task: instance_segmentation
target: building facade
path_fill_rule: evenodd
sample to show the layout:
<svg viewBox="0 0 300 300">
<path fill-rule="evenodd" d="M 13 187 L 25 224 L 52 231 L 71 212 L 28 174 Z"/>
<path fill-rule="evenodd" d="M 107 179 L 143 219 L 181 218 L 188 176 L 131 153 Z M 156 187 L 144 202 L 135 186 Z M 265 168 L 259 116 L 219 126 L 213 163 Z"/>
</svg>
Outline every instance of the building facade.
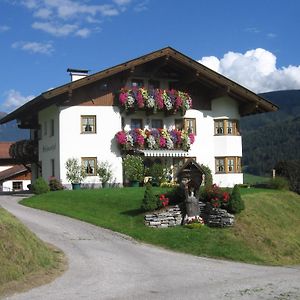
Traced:
<svg viewBox="0 0 300 300">
<path fill-rule="evenodd" d="M 96 171 L 97 164 L 101 161 L 108 161 L 112 166 L 114 184 L 120 185 L 124 183 L 122 160 L 127 153 L 143 156 L 145 165 L 160 163 L 167 169 L 172 179 L 176 179 L 176 171 L 189 158 L 193 158 L 200 164 L 206 165 L 211 169 L 214 183 L 228 188 L 243 182 L 241 161 L 242 157 L 242 139 L 239 129 L 239 121 L 242 116 L 257 113 L 277 110 L 276 106 L 252 92 L 202 65 L 172 48 L 168 47 L 91 75 L 83 74 L 71 82 L 42 94 L 2 119 L 1 124 L 17 118 L 20 128 L 31 128 L 31 144 L 39 150 L 31 158 L 27 154 L 27 160 L 31 160 L 32 166 L 33 178 L 40 176 L 47 180 L 53 176 L 61 180 L 64 185 L 68 186 L 65 165 L 68 158 L 78 158 L 88 174 L 84 183 L 90 186 L 96 186 L 100 184 Z M 23 148 L 23 153 L 31 152 Z"/>
</svg>

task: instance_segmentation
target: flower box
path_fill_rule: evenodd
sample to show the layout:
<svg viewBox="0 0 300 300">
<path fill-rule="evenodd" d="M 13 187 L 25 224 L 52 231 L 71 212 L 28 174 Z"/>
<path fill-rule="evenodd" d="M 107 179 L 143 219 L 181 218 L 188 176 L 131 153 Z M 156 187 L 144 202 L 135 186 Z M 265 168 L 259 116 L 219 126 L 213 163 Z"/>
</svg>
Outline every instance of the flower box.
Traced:
<svg viewBox="0 0 300 300">
<path fill-rule="evenodd" d="M 144 88 L 131 88 L 133 89 L 122 88 L 119 94 L 119 101 L 120 107 L 129 113 L 138 110 L 145 110 L 147 114 L 154 113 L 162 111 L 168 114 L 175 114 L 178 112 L 185 114 L 186 111 L 192 107 L 192 99 L 188 93 L 172 89 L 171 90 L 155 89 L 148 90 Z"/>
</svg>

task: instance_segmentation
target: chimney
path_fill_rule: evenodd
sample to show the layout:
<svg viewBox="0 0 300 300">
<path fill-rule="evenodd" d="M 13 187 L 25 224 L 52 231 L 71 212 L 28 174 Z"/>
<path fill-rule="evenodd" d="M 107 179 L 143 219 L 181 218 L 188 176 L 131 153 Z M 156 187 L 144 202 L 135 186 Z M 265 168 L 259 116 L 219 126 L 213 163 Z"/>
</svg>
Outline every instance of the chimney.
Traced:
<svg viewBox="0 0 300 300">
<path fill-rule="evenodd" d="M 71 80 L 72 82 L 78 80 L 87 76 L 88 76 L 88 74 L 89 70 L 75 69 L 68 68 L 67 71 L 67 73 L 68 71 L 71 77 Z"/>
</svg>

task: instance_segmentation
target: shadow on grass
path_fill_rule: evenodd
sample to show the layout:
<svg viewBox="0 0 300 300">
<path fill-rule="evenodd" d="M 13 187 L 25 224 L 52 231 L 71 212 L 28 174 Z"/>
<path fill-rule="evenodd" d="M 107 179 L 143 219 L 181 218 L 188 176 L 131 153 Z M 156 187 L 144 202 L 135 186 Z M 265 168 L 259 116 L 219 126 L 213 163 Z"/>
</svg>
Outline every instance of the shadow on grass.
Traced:
<svg viewBox="0 0 300 300">
<path fill-rule="evenodd" d="M 130 216 L 134 217 L 139 215 L 145 212 L 143 209 L 139 208 L 137 209 L 135 209 L 121 212 L 121 214 Z"/>
</svg>

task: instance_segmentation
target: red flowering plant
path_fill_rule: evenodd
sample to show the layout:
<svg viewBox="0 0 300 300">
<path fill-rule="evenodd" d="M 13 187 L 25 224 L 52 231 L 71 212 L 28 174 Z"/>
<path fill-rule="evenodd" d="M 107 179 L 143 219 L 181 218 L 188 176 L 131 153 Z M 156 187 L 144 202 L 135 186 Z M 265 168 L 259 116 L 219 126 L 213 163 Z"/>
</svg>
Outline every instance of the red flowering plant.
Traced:
<svg viewBox="0 0 300 300">
<path fill-rule="evenodd" d="M 202 195 L 202 197 L 204 201 L 209 203 L 215 208 L 225 208 L 228 206 L 230 198 L 230 194 L 226 191 L 222 189 L 218 186 L 215 184 L 212 185 L 208 187 L 206 187 L 204 192 Z"/>
<path fill-rule="evenodd" d="M 159 195 L 159 205 L 160 207 L 164 207 L 168 206 L 169 202 L 169 198 L 166 197 L 166 194 L 163 194 Z"/>
</svg>

